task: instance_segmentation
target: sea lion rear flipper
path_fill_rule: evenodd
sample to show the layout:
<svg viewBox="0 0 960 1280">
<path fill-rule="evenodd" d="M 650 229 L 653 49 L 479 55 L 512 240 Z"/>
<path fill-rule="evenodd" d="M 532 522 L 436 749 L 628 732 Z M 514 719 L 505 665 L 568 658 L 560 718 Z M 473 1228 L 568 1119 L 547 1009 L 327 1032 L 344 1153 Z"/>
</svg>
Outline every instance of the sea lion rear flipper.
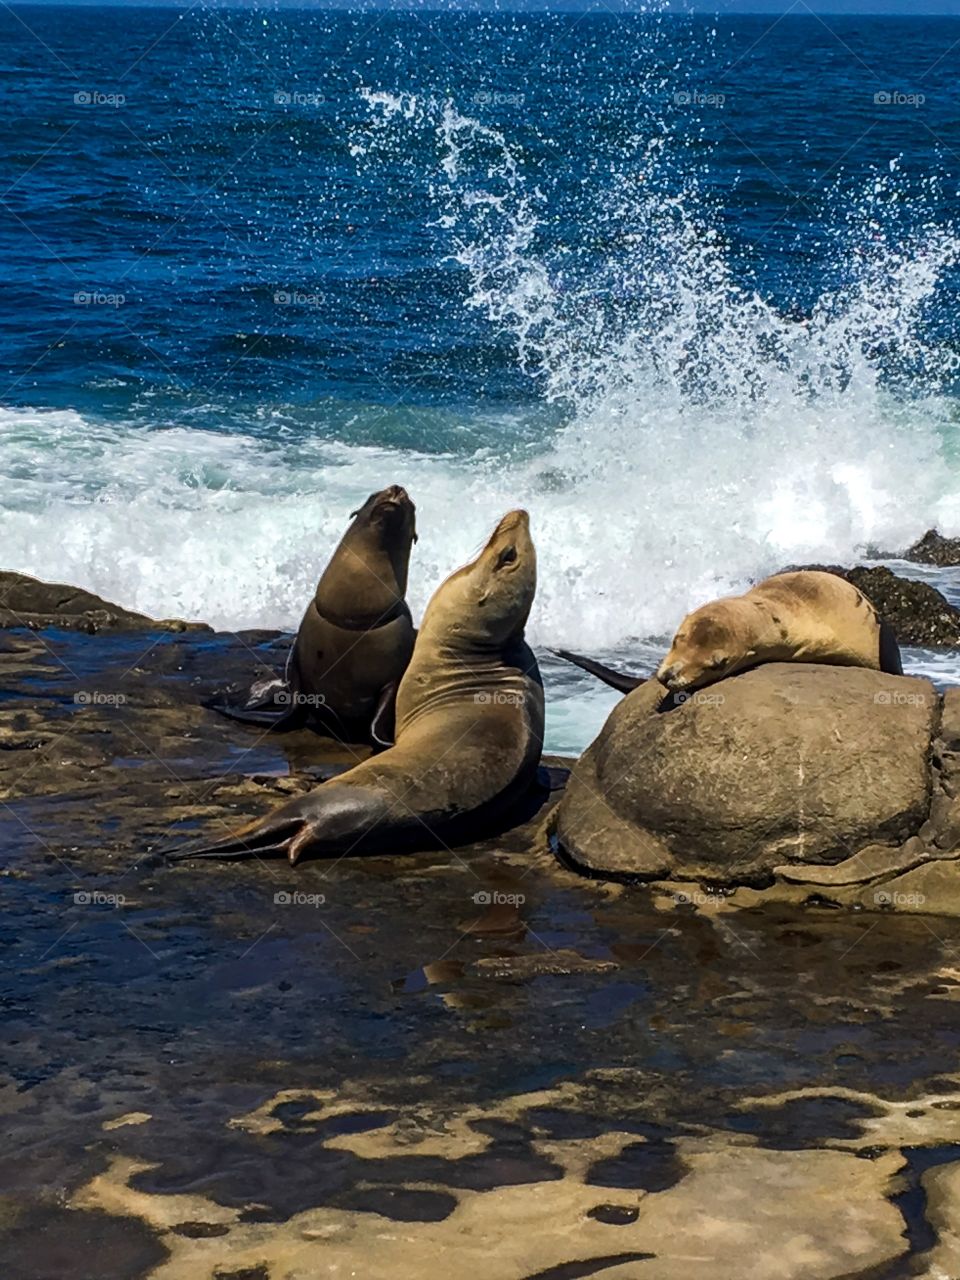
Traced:
<svg viewBox="0 0 960 1280">
<path fill-rule="evenodd" d="M 229 692 L 217 696 L 205 702 L 204 706 L 238 722 L 256 725 L 276 731 L 283 731 L 299 727 L 304 718 L 304 707 L 296 703 L 290 684 L 285 678 L 277 677 L 270 680 L 256 682 L 235 701 Z"/>
<path fill-rule="evenodd" d="M 647 677 L 633 676 L 619 672 L 593 660 L 573 653 L 568 650 L 552 650 L 556 655 L 595 676 L 618 691 L 625 693 L 630 692 L 646 682 Z"/>
<path fill-rule="evenodd" d="M 395 713 L 396 695 L 398 686 L 397 682 L 392 682 L 383 687 L 373 717 L 370 728 L 370 736 L 373 743 L 382 749 L 394 746 L 395 732 Z"/>
<path fill-rule="evenodd" d="M 891 624 L 885 620 L 880 620 L 879 627 L 879 655 L 880 671 L 896 675 L 903 675 L 901 655 L 895 632 Z"/>
<path fill-rule="evenodd" d="M 179 861 L 197 857 L 235 858 L 268 854 L 286 854 L 291 840 L 299 835 L 303 826 L 302 818 L 285 814 L 282 809 L 219 840 L 209 841 L 199 840 L 180 846 L 161 850 L 167 861 Z"/>
</svg>

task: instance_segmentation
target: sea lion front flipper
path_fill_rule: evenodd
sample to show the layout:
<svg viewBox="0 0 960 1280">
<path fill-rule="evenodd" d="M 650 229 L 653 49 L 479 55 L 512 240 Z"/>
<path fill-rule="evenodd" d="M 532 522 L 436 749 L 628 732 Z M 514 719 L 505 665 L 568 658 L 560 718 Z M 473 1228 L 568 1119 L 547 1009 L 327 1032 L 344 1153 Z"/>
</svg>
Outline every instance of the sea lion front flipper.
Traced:
<svg viewBox="0 0 960 1280">
<path fill-rule="evenodd" d="M 632 676 L 615 670 L 593 660 L 566 650 L 558 649 L 551 652 L 595 676 L 618 691 L 625 693 L 630 692 L 646 682 L 647 677 L 639 676 Z"/>
<path fill-rule="evenodd" d="M 375 746 L 383 749 L 395 746 L 395 712 L 398 683 L 393 682 L 384 686 L 380 694 L 370 727 L 370 737 Z"/>
<path fill-rule="evenodd" d="M 234 701 L 229 691 L 204 702 L 205 707 L 238 722 L 255 725 L 277 731 L 285 731 L 299 727 L 305 718 L 303 705 L 298 703 L 294 696 L 290 683 L 283 676 L 267 680 L 258 681 L 251 685 L 244 696 L 240 695 Z"/>
<path fill-rule="evenodd" d="M 900 650 L 894 629 L 889 622 L 880 619 L 879 626 L 879 656 L 880 670 L 885 673 L 897 675 L 903 675 L 903 670 Z"/>
</svg>

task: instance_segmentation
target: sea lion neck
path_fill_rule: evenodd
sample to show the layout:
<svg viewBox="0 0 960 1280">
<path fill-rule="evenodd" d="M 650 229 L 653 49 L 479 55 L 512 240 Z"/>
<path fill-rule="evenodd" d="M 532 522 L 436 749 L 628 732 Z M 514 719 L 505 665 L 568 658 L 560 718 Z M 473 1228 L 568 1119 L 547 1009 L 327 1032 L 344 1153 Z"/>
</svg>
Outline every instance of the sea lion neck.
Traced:
<svg viewBox="0 0 960 1280">
<path fill-rule="evenodd" d="M 335 623 L 340 619 L 372 625 L 381 615 L 386 622 L 404 605 L 412 537 L 400 531 L 385 530 L 365 522 L 355 521 L 344 535 L 317 586 L 315 604 L 320 614 Z"/>
</svg>

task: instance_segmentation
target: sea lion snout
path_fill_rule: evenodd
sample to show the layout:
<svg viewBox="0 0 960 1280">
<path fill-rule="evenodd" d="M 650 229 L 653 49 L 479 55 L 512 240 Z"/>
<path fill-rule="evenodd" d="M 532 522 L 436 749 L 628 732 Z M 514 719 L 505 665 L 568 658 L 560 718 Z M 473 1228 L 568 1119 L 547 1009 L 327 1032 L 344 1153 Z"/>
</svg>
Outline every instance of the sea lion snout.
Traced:
<svg viewBox="0 0 960 1280">
<path fill-rule="evenodd" d="M 665 659 L 656 670 L 656 679 L 672 692 L 678 692 L 683 690 L 689 682 L 683 675 L 683 668 L 681 664 L 675 663 L 668 665 Z"/>
<path fill-rule="evenodd" d="M 403 486 L 394 484 L 381 491 L 377 496 L 377 505 L 412 505 L 411 501 L 407 492 Z"/>
<path fill-rule="evenodd" d="M 511 530 L 521 527 L 529 529 L 529 513 L 524 509 L 516 509 L 505 514 L 499 523 L 495 531 L 494 536 L 511 531 Z"/>
</svg>

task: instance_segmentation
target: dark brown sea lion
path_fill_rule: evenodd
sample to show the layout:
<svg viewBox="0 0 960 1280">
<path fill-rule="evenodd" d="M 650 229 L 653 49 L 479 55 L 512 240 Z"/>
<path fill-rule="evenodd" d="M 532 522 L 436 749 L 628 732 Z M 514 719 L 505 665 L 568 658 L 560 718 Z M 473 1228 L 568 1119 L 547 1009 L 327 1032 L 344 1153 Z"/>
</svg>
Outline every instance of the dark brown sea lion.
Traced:
<svg viewBox="0 0 960 1280">
<path fill-rule="evenodd" d="M 543 689 L 535 657 L 523 638 L 536 587 L 536 557 L 526 512 L 514 510 L 501 520 L 479 557 L 447 579 L 430 601 L 396 700 L 396 744 L 222 840 L 189 846 L 171 853 L 172 858 L 284 853 L 293 864 L 306 852 L 336 854 L 440 846 L 476 832 L 478 826 L 499 820 L 530 790 L 537 775 L 544 730 Z"/>
<path fill-rule="evenodd" d="M 233 719 L 275 730 L 287 730 L 307 725 L 346 741 L 371 741 L 385 747 L 392 741 L 394 696 L 414 648 L 415 630 L 405 598 L 410 550 L 416 538 L 414 505 L 403 488 L 395 484 L 371 496 L 357 512 L 329 561 L 300 625 L 282 677 L 253 684 L 242 701 L 217 699 L 206 705 Z"/>
</svg>

